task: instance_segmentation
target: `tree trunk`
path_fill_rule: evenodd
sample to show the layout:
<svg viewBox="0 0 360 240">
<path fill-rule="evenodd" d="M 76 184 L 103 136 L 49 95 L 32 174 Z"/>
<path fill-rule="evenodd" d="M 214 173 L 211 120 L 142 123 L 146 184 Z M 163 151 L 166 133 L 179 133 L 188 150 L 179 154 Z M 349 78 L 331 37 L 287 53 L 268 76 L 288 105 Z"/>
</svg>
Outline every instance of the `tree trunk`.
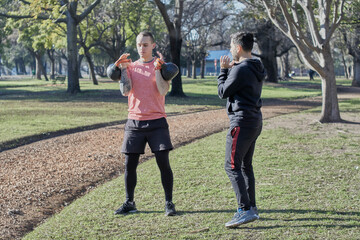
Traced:
<svg viewBox="0 0 360 240">
<path fill-rule="evenodd" d="M 283 72 L 284 70 L 283 75 L 284 73 L 283 77 L 286 79 L 289 78 L 290 70 L 290 64 L 289 57 L 289 53 L 286 53 L 283 57 L 284 68 Z"/>
<path fill-rule="evenodd" d="M 71 12 L 70 14 L 71 9 L 76 9 L 76 7 L 70 7 L 67 12 L 67 46 L 68 76 L 68 85 L 67 92 L 71 94 L 76 94 L 80 92 L 79 78 L 78 71 L 78 62 L 77 33 L 77 25 L 76 20 L 72 17 Z M 71 2 L 68 4 L 72 5 L 77 4 L 77 2 Z M 76 14 L 75 12 L 74 15 Z"/>
<path fill-rule="evenodd" d="M 78 73 L 79 79 L 84 77 L 82 75 L 81 72 L 81 65 L 84 57 L 83 53 L 82 55 L 78 55 Z M 88 74 L 90 74 L 89 72 Z"/>
<path fill-rule="evenodd" d="M 278 69 L 276 55 L 277 42 L 275 40 L 275 26 L 270 22 L 272 21 L 267 21 L 263 26 L 258 28 L 256 34 L 255 34 L 257 41 L 258 46 L 261 53 L 260 57 L 265 68 L 267 72 L 267 76 L 266 81 L 271 82 L 277 83 L 278 81 Z"/>
<path fill-rule="evenodd" d="M 321 76 L 322 84 L 322 110 L 320 120 L 320 122 L 324 123 L 335 122 L 340 122 L 341 120 L 338 103 L 337 92 L 336 83 L 334 74 L 328 74 L 328 76 L 326 76 L 326 79 Z"/>
<path fill-rule="evenodd" d="M 346 79 L 349 79 L 348 69 L 345 58 L 345 54 L 343 50 L 341 52 L 341 56 L 344 70 L 344 74 Z"/>
<path fill-rule="evenodd" d="M 180 62 L 182 43 L 181 26 L 182 22 L 183 8 L 184 0 L 175 0 L 175 10 L 173 14 L 175 20 L 171 21 L 168 14 L 167 15 L 167 10 L 165 5 L 162 1 L 158 0 L 154 0 L 160 11 L 161 15 L 162 15 L 168 30 L 170 39 L 170 51 L 172 62 L 178 66 L 180 73 L 181 73 L 181 69 Z M 178 74 L 172 81 L 172 86 L 171 91 L 169 94 L 170 96 L 185 97 L 185 95 L 183 91 L 182 86 L 181 74 Z"/>
<path fill-rule="evenodd" d="M 62 74 L 62 69 L 63 71 L 62 66 L 62 61 L 61 63 L 62 58 L 60 56 L 58 59 L 58 67 L 57 72 L 60 74 Z"/>
<path fill-rule="evenodd" d="M 333 59 L 331 53 L 330 45 L 327 45 L 324 49 L 323 53 L 320 56 L 320 65 L 323 66 L 323 71 L 318 71 L 322 81 L 322 109 L 321 113 L 320 122 L 325 123 L 336 122 L 340 122 L 341 120 L 338 102 L 336 82 L 334 67 Z"/>
<path fill-rule="evenodd" d="M 204 57 L 201 61 L 201 69 L 200 76 L 201 74 L 201 79 L 204 79 L 205 77 L 205 67 L 206 61 L 205 63 L 205 59 Z"/>
<path fill-rule="evenodd" d="M 42 60 L 42 56 L 40 57 L 39 55 L 40 59 L 40 69 L 43 75 L 44 75 L 45 81 L 49 81 L 48 77 L 47 76 L 46 67 L 46 63 L 44 64 Z"/>
<path fill-rule="evenodd" d="M 42 72 L 41 68 L 42 64 L 41 61 L 41 57 L 37 54 L 35 52 L 36 66 L 36 79 L 41 80 L 41 72 Z"/>
<path fill-rule="evenodd" d="M 20 73 L 19 68 L 18 58 L 17 58 L 13 61 L 15 61 L 15 69 L 16 75 L 19 75 L 19 71 Z"/>
<path fill-rule="evenodd" d="M 17 73 L 20 74 L 25 74 L 26 76 L 26 70 L 24 61 L 25 60 L 21 57 L 17 59 L 16 62 Z"/>
<path fill-rule="evenodd" d="M 88 50 L 85 50 L 85 56 L 89 65 L 90 71 L 90 76 L 92 80 L 94 85 L 98 85 L 98 80 L 97 82 L 96 75 L 94 69 L 94 65 L 92 61 L 91 56 Z"/>
<path fill-rule="evenodd" d="M 276 58 L 275 54 L 271 55 L 272 54 L 266 54 L 266 56 L 260 58 L 266 70 L 267 74 L 267 76 L 266 81 L 276 83 L 278 83 L 278 70 Z"/>
<path fill-rule="evenodd" d="M 355 87 L 360 87 L 360 59 L 354 57 L 353 72 L 353 77 L 352 86 Z"/>
<path fill-rule="evenodd" d="M 174 33 L 170 33 L 170 49 L 172 60 L 172 62 L 178 66 L 179 70 L 179 72 L 181 72 L 180 61 L 182 42 L 182 40 L 180 30 L 174 37 Z M 184 91 L 183 93 L 181 74 L 177 74 L 175 78 L 172 81 L 172 86 L 171 91 L 169 94 L 170 96 L 183 97 L 185 96 Z"/>
<path fill-rule="evenodd" d="M 54 49 L 49 50 L 47 51 L 49 59 L 50 59 L 51 63 L 51 72 L 50 79 L 55 79 L 55 62 L 54 53 Z"/>
<path fill-rule="evenodd" d="M 192 62 L 192 77 L 193 79 L 197 79 L 196 66 L 196 62 L 194 59 Z"/>
<path fill-rule="evenodd" d="M 187 61 L 187 77 L 190 78 L 191 78 L 191 61 L 189 58 Z"/>
<path fill-rule="evenodd" d="M 0 79 L 3 71 L 3 69 L 1 57 L 1 53 L 0 56 Z"/>
</svg>

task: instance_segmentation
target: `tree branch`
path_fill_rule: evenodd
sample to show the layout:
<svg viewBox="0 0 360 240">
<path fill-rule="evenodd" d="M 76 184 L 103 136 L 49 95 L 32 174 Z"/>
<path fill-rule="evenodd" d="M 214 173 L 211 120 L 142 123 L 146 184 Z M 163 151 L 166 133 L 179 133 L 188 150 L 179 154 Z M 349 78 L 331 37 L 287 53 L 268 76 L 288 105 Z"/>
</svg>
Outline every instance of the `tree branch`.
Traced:
<svg viewBox="0 0 360 240">
<path fill-rule="evenodd" d="M 35 16 L 29 15 L 16 15 L 0 13 L 0 18 L 2 15 L 2 17 L 14 19 L 18 20 L 22 19 L 35 18 L 43 20 L 47 20 L 51 18 L 50 17 L 45 15 L 39 15 Z M 58 19 L 53 23 L 59 23 L 66 22 L 66 19 L 62 18 L 64 19 Z"/>
<path fill-rule="evenodd" d="M 261 58 L 265 56 L 261 54 L 259 54 L 252 52 L 251 54 L 256 57 L 257 57 Z"/>
<path fill-rule="evenodd" d="M 295 45 L 296 46 L 301 50 L 300 52 L 306 61 L 309 66 L 316 66 L 317 69 L 321 70 L 322 68 L 311 56 L 311 54 L 306 54 L 309 53 L 309 49 L 312 50 L 319 51 L 319 49 L 318 49 L 313 46 L 311 48 L 311 44 L 309 44 L 308 40 L 304 39 L 303 36 L 299 36 L 300 32 L 296 30 L 296 25 L 292 24 L 291 17 L 287 11 L 287 7 L 283 0 L 278 0 L 280 4 L 280 7 L 288 28 L 287 28 L 280 23 L 275 12 L 276 7 L 269 4 L 269 0 L 261 0 L 264 4 L 267 11 L 269 17 L 276 26 L 287 36 L 292 40 Z"/>
<path fill-rule="evenodd" d="M 173 23 L 171 22 L 168 14 L 167 13 L 166 8 L 164 3 L 163 3 L 159 0 L 154 0 L 161 14 L 162 15 L 169 32 L 169 33 L 175 30 Z"/>
<path fill-rule="evenodd" d="M 284 16 L 286 22 L 288 26 L 289 32 L 287 35 L 289 36 L 289 35 L 300 44 L 300 43 L 305 45 L 306 46 L 310 49 L 314 51 L 319 52 L 320 49 L 316 47 L 312 44 L 310 42 L 304 35 L 300 28 L 300 26 L 295 24 L 292 18 L 287 10 L 288 7 L 287 6 L 286 1 L 282 0 L 279 0 L 280 6 L 280 8 Z"/>
<path fill-rule="evenodd" d="M 281 52 L 276 54 L 276 57 L 280 57 L 287 53 L 291 48 L 295 48 L 295 45 L 290 45 L 292 46 L 289 46 L 281 51 Z"/>
<path fill-rule="evenodd" d="M 80 16 L 79 14 L 78 21 L 81 22 L 96 6 L 102 1 L 100 0 L 95 0 Z"/>
<path fill-rule="evenodd" d="M 341 3 L 339 3 L 337 0 L 334 10 L 334 16 L 333 23 L 329 31 L 327 38 L 324 43 L 324 45 L 329 43 L 331 39 L 331 37 L 335 31 L 335 30 L 340 24 L 343 18 L 344 12 L 343 12 L 345 0 L 341 0 Z M 340 4 L 340 7 L 338 11 L 338 5 Z M 340 12 L 340 13 L 337 12 L 341 11 Z"/>
<path fill-rule="evenodd" d="M 316 47 L 320 47 L 320 43 L 323 41 L 319 33 L 313 10 L 311 5 L 311 1 L 306 1 L 306 3 L 302 1 L 300 1 L 300 4 L 299 4 L 303 10 L 306 16 L 313 42 L 313 45 Z"/>
</svg>

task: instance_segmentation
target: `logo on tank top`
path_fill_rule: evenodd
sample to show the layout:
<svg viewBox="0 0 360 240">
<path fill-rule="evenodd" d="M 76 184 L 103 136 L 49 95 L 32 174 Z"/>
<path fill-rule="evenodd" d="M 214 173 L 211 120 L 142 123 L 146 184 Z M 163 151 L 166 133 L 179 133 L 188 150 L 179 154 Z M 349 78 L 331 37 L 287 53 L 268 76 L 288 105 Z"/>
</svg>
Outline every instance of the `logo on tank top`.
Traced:
<svg viewBox="0 0 360 240">
<path fill-rule="evenodd" d="M 152 74 L 151 73 L 147 71 L 145 71 L 141 68 L 135 67 L 133 71 L 142 75 L 148 77 Z"/>
</svg>

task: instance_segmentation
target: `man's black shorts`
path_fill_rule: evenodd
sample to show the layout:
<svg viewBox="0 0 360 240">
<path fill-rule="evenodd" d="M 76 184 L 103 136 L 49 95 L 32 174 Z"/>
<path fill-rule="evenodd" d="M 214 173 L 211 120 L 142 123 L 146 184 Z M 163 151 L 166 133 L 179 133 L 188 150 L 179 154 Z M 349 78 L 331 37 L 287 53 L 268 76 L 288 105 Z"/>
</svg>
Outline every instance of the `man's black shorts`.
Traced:
<svg viewBox="0 0 360 240">
<path fill-rule="evenodd" d="M 149 120 L 142 121 L 136 120 L 128 119 L 125 126 L 124 138 L 121 153 L 136 153 L 143 154 L 144 152 L 146 143 L 148 142 L 152 152 L 167 150 L 172 150 L 173 146 L 170 139 L 169 128 L 166 118 L 159 118 L 161 119 Z"/>
</svg>

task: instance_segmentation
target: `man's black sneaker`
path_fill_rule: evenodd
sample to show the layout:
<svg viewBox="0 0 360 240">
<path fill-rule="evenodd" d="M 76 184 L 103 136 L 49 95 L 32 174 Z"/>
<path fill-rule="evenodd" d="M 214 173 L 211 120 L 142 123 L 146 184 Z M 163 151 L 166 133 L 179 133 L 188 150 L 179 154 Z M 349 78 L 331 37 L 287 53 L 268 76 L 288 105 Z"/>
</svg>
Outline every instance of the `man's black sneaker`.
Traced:
<svg viewBox="0 0 360 240">
<path fill-rule="evenodd" d="M 167 201 L 165 205 L 165 215 L 168 216 L 172 216 L 176 215 L 175 205 L 170 201 Z"/>
<path fill-rule="evenodd" d="M 133 213 L 137 212 L 137 211 L 136 207 L 135 202 L 124 202 L 122 206 L 114 212 L 116 213 L 114 214 L 120 214 Z"/>
</svg>

